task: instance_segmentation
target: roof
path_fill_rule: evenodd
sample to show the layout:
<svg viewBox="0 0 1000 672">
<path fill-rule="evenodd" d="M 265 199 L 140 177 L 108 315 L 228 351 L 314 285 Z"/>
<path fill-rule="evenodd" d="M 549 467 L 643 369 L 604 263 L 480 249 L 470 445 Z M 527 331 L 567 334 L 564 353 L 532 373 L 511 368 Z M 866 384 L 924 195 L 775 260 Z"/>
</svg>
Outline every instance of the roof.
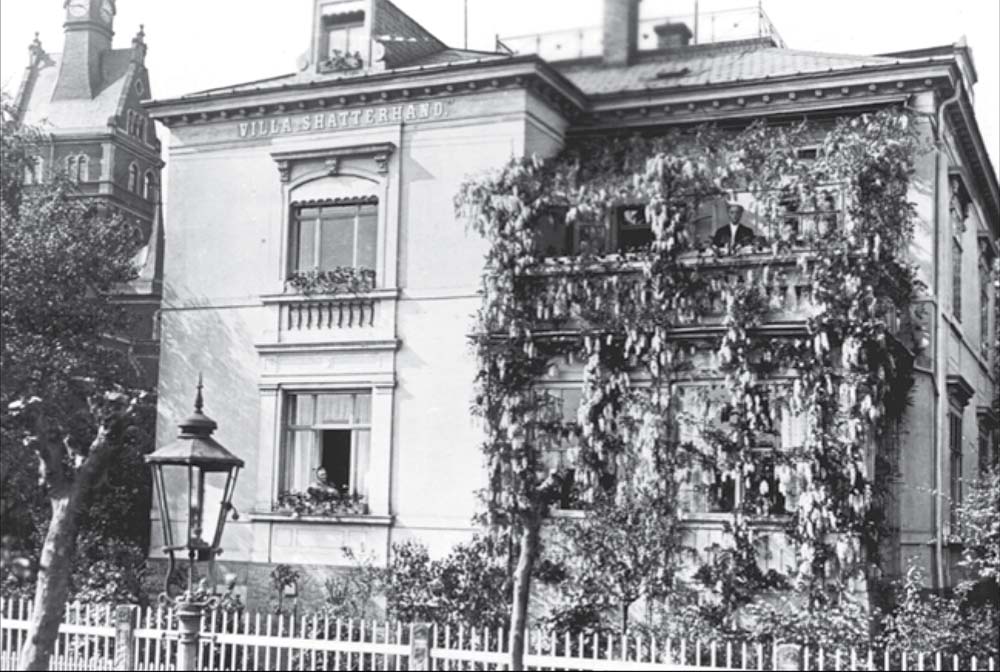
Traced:
<svg viewBox="0 0 1000 672">
<path fill-rule="evenodd" d="M 396 69 L 411 71 L 415 68 L 426 69 L 443 68 L 449 65 L 463 62 L 509 59 L 513 57 L 507 54 L 463 49 L 444 48 L 411 60 L 406 65 Z M 286 86 L 302 84 L 304 80 L 301 73 L 290 73 L 226 86 L 202 90 L 183 95 L 181 99 L 188 98 L 273 90 Z M 342 81 L 361 79 L 380 73 L 376 71 L 356 70 L 340 72 L 332 75 L 317 75 L 308 77 L 308 83 L 334 83 Z"/>
<path fill-rule="evenodd" d="M 129 80 L 127 76 L 133 53 L 131 47 L 104 52 L 102 59 L 102 71 L 104 86 L 94 99 L 52 100 L 62 61 L 62 54 L 48 54 L 48 60 L 38 68 L 36 79 L 24 104 L 22 120 L 28 124 L 41 126 L 48 130 L 66 130 L 107 126 L 109 117 L 118 113 L 120 101 L 126 93 Z"/>
<path fill-rule="evenodd" d="M 640 53 L 637 60 L 630 65 L 608 66 L 599 59 L 557 62 L 551 65 L 587 95 L 606 95 L 712 84 L 729 83 L 767 78 L 896 64 L 916 60 L 896 57 L 847 55 L 780 48 L 766 38 L 679 48 Z"/>
</svg>

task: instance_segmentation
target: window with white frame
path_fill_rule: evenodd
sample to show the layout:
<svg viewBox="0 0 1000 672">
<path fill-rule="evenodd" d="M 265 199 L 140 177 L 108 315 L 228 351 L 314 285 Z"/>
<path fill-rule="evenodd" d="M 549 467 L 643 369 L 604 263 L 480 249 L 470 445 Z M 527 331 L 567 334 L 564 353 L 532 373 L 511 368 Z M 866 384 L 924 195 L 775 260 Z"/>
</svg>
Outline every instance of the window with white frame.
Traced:
<svg viewBox="0 0 1000 672">
<path fill-rule="evenodd" d="M 341 268 L 365 269 L 373 273 L 376 265 L 378 216 L 378 204 L 374 199 L 368 198 L 355 201 L 325 204 L 293 205 L 291 221 L 290 273 L 314 270 L 329 271 Z"/>
<path fill-rule="evenodd" d="M 323 38 L 325 42 L 324 52 L 327 59 L 335 59 L 339 57 L 348 56 L 360 52 L 364 49 L 364 11 L 355 11 L 323 16 Z"/>
<path fill-rule="evenodd" d="M 371 393 L 367 391 L 337 392 L 301 392 L 287 394 L 283 421 L 285 429 L 281 456 L 280 493 L 293 492 L 305 492 L 312 486 L 331 487 L 344 495 L 364 497 L 368 494 L 368 469 L 370 453 L 371 419 Z"/>
<path fill-rule="evenodd" d="M 770 426 L 756 434 L 752 454 L 753 472 L 740 477 L 735 459 L 736 428 L 732 426 L 728 390 L 720 384 L 693 384 L 676 387 L 673 414 L 677 440 L 688 459 L 681 491 L 681 508 L 688 513 L 721 513 L 750 508 L 758 515 L 779 515 L 794 512 L 797 496 L 794 477 L 790 474 L 781 479 L 781 471 L 794 468 L 782 454 L 801 447 L 805 439 L 805 420 L 783 405 L 767 410 L 773 421 Z"/>
</svg>

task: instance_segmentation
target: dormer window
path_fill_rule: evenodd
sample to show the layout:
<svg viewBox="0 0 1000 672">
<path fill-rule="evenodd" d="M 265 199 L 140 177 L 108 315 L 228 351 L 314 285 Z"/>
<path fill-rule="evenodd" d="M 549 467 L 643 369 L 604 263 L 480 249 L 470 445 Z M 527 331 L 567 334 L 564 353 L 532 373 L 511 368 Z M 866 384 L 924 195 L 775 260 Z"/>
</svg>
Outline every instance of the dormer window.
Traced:
<svg viewBox="0 0 1000 672">
<path fill-rule="evenodd" d="M 323 59 L 320 64 L 320 69 L 324 71 L 351 70 L 361 68 L 363 64 L 361 54 L 366 51 L 364 24 L 365 15 L 362 10 L 322 16 L 322 41 L 320 53 Z"/>
</svg>

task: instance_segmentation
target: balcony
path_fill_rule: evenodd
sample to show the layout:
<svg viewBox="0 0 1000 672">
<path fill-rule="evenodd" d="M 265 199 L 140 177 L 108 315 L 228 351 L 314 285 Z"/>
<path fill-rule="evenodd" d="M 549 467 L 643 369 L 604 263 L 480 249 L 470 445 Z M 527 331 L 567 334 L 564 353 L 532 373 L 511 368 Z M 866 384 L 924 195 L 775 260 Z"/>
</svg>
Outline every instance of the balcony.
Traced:
<svg viewBox="0 0 1000 672">
<path fill-rule="evenodd" d="M 398 295 L 398 289 L 377 289 L 361 293 L 315 294 L 298 294 L 288 293 L 262 296 L 262 303 L 270 310 L 269 331 L 265 340 L 276 345 L 312 344 L 358 344 L 387 341 L 395 337 L 395 305 Z"/>
<path fill-rule="evenodd" d="M 639 52 L 656 50 L 662 48 L 662 37 L 657 34 L 657 27 L 683 24 L 690 33 L 690 44 L 695 45 L 726 42 L 750 39 L 769 38 L 779 47 L 784 47 L 785 43 L 762 8 L 758 6 L 677 15 L 650 17 L 640 17 L 638 30 Z M 496 50 L 514 54 L 535 54 L 549 61 L 559 61 L 601 56 L 603 44 L 603 29 L 601 25 L 571 29 L 496 38 Z"/>
</svg>

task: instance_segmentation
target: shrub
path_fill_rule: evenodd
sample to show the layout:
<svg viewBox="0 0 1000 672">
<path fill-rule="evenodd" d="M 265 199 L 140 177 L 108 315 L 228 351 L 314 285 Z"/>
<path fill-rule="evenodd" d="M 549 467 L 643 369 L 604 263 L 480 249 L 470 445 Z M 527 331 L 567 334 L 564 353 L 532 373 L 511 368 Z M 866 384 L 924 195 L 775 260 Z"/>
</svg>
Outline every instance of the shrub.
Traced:
<svg viewBox="0 0 1000 672">
<path fill-rule="evenodd" d="M 404 621 L 426 621 L 447 624 L 462 624 L 476 628 L 485 627 L 493 628 L 506 625 L 509 613 L 511 592 L 508 585 L 505 550 L 496 541 L 488 537 L 476 536 L 469 543 L 456 545 L 447 556 L 440 560 L 431 560 L 426 548 L 414 542 L 393 545 L 392 559 L 386 574 L 385 591 L 388 610 L 392 616 Z"/>
</svg>

